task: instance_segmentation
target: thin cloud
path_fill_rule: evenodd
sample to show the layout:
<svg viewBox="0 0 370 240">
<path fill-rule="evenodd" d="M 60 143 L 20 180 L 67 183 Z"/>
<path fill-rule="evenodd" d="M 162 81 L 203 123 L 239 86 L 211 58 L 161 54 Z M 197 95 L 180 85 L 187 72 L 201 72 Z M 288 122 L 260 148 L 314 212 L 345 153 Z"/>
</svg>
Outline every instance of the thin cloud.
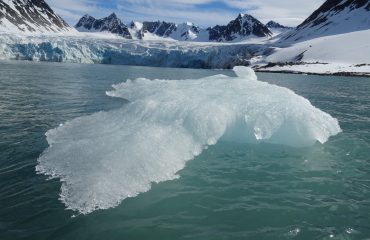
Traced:
<svg viewBox="0 0 370 240">
<path fill-rule="evenodd" d="M 324 2 L 324 0 L 286 0 L 282 1 L 270 0 L 159 0 L 80 0 L 46 0 L 56 12 L 64 18 L 73 26 L 83 14 L 89 14 L 98 17 L 102 17 L 106 16 L 112 12 L 116 12 L 121 19 L 126 22 L 133 20 L 163 20 L 177 22 L 183 22 L 190 21 L 201 26 L 212 26 L 216 24 L 225 24 L 236 17 L 237 13 L 248 13 L 254 16 L 263 22 L 274 20 L 290 26 L 295 26 L 299 24 Z"/>
</svg>

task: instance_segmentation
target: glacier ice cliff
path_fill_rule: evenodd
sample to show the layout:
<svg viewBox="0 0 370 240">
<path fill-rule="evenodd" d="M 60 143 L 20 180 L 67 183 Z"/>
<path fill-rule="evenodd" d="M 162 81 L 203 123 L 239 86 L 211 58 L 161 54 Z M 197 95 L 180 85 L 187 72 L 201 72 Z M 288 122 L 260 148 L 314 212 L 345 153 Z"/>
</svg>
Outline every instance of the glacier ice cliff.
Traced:
<svg viewBox="0 0 370 240">
<path fill-rule="evenodd" d="M 188 43 L 173 41 L 150 41 L 130 40 L 115 38 L 102 38 L 74 36 L 53 35 L 43 36 L 17 36 L 9 34 L 1 34 L 0 39 L 0 59 L 21 60 L 46 61 L 76 63 L 92 63 L 115 64 L 147 66 L 176 67 L 209 68 L 231 68 L 237 65 L 243 65 L 248 66 L 251 58 L 264 52 L 270 50 L 269 46 L 258 44 L 230 44 L 208 43 Z"/>
</svg>

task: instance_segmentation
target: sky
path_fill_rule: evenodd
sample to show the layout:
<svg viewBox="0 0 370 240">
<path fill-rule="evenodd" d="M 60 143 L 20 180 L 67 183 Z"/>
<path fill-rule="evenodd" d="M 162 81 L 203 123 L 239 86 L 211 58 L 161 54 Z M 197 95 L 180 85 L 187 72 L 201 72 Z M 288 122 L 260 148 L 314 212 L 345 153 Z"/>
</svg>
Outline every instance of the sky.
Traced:
<svg viewBox="0 0 370 240">
<path fill-rule="evenodd" d="M 45 0 L 54 10 L 58 14 L 62 17 L 73 27 L 83 15 L 88 14 L 97 18 L 105 17 L 114 12 L 120 17 L 123 22 L 140 21 L 152 21 L 161 20 L 179 23 L 186 22 L 192 22 L 199 26 L 204 27 L 213 26 L 217 24 L 226 24 L 230 21 L 236 18 L 239 13 L 246 13 L 252 15 L 264 23 L 273 20 L 288 26 L 297 26 L 322 4 L 326 1 L 324 0 Z"/>
</svg>

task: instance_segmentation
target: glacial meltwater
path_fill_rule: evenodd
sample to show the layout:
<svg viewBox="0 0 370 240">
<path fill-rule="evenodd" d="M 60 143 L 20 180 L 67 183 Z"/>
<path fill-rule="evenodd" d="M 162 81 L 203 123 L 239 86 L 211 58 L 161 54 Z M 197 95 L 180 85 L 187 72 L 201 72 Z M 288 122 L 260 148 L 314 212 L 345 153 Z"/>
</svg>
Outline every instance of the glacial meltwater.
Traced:
<svg viewBox="0 0 370 240">
<path fill-rule="evenodd" d="M 370 78 L 257 73 L 257 78 L 252 70 L 245 68 L 225 71 L 117 66 L 19 62 L 0 62 L 0 239 L 170 239 L 370 239 Z"/>
</svg>

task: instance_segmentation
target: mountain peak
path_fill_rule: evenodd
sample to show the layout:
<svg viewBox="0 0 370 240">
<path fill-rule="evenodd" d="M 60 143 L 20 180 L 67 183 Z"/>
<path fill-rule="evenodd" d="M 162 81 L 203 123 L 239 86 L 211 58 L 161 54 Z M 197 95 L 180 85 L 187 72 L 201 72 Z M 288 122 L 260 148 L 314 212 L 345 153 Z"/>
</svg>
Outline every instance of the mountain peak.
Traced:
<svg viewBox="0 0 370 240">
<path fill-rule="evenodd" d="M 8 31 L 25 32 L 64 32 L 72 30 L 65 21 L 54 12 L 44 0 L 26 0 L 22 1 L 19 0 L 15 1 L 0 1 L 0 29 Z M 3 24 L 3 19 L 6 19 L 9 24 Z"/>
<path fill-rule="evenodd" d="M 246 17 L 251 17 L 255 18 L 251 15 L 246 13 L 244 14 L 243 15 L 244 19 Z"/>
<path fill-rule="evenodd" d="M 114 12 L 112 13 L 107 17 L 110 19 L 117 19 L 118 18 L 116 14 Z"/>
<path fill-rule="evenodd" d="M 90 16 L 86 17 L 86 15 L 82 17 L 79 21 L 75 26 L 75 27 L 78 31 L 85 32 L 101 32 L 105 31 L 113 33 L 121 36 L 128 39 L 131 39 L 132 37 L 127 26 L 119 19 L 115 13 L 113 13 L 107 17 L 100 19 L 96 19 Z"/>
<path fill-rule="evenodd" d="M 236 18 L 243 19 L 247 19 L 251 18 L 255 19 L 252 15 L 244 13 L 243 15 L 243 13 L 239 13 L 238 17 Z"/>
<path fill-rule="evenodd" d="M 242 39 L 248 37 L 270 37 L 272 34 L 270 30 L 263 24 L 258 20 L 252 16 L 248 14 L 242 14 L 240 13 L 237 18 L 231 21 L 225 26 L 220 26 L 218 25 L 212 28 L 208 28 L 209 33 L 211 41 L 232 41 L 236 39 Z"/>
<path fill-rule="evenodd" d="M 177 28 L 177 26 L 176 24 L 171 22 L 160 21 L 152 22 L 147 21 L 143 22 L 143 31 L 145 32 L 149 32 L 161 37 L 167 37 L 171 35 Z"/>
<path fill-rule="evenodd" d="M 280 24 L 280 23 L 270 20 L 272 21 L 270 21 L 266 24 L 266 28 L 267 27 L 271 29 L 290 29 L 293 27 L 288 27 Z"/>
</svg>

